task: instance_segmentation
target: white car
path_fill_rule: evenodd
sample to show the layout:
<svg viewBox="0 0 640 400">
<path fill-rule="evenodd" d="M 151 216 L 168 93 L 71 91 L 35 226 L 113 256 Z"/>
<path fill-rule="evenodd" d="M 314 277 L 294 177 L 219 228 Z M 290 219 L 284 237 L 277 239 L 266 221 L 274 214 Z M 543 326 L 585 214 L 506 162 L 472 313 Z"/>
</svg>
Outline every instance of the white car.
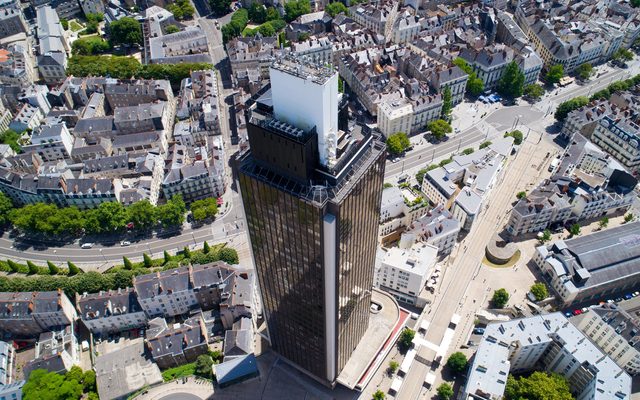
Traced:
<svg viewBox="0 0 640 400">
<path fill-rule="evenodd" d="M 129 241 L 124 240 L 126 241 L 121 241 L 120 244 L 122 247 L 130 246 L 131 244 L 131 242 Z"/>
<path fill-rule="evenodd" d="M 83 243 L 81 246 L 82 249 L 90 249 L 92 248 L 94 244 L 92 243 Z"/>
<path fill-rule="evenodd" d="M 396 163 L 400 161 L 400 159 L 398 158 L 394 158 L 393 160 L 392 158 L 392 163 Z"/>
</svg>

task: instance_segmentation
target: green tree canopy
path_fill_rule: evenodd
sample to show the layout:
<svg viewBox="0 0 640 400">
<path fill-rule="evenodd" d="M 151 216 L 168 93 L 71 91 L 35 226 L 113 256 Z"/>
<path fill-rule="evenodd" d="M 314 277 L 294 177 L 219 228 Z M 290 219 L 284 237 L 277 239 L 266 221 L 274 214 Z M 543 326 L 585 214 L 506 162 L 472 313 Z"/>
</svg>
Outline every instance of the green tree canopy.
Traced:
<svg viewBox="0 0 640 400">
<path fill-rule="evenodd" d="M 571 236 L 576 236 L 580 235 L 581 231 L 581 228 L 579 224 L 575 223 L 574 224 L 570 226 L 569 231 Z"/>
<path fill-rule="evenodd" d="M 447 86 L 442 92 L 442 97 L 443 103 L 442 108 L 441 115 L 443 119 L 447 119 L 450 117 L 452 110 L 452 97 L 451 90 L 449 86 Z"/>
<path fill-rule="evenodd" d="M 109 26 L 111 42 L 117 45 L 121 44 L 124 45 L 136 45 L 134 44 L 142 45 L 143 41 L 143 37 L 140 23 L 133 18 L 129 17 L 124 17 L 113 22 Z"/>
<path fill-rule="evenodd" d="M 21 152 L 21 146 L 17 143 L 21 135 L 10 129 L 5 131 L 0 134 L 0 141 L 2 144 L 6 144 L 10 146 L 13 151 L 17 153 Z"/>
<path fill-rule="evenodd" d="M 54 372 L 48 372 L 42 368 L 31 372 L 28 380 L 23 387 L 23 400 L 57 400 L 78 399 L 82 396 L 83 390 L 82 384 L 78 381 L 74 379 L 68 379 Z"/>
<path fill-rule="evenodd" d="M 558 106 L 554 115 L 555 119 L 560 122 L 564 121 L 569 113 L 586 105 L 589 103 L 589 99 L 583 96 L 579 96 L 572 99 L 566 101 L 562 103 Z"/>
<path fill-rule="evenodd" d="M 484 89 L 484 84 L 482 79 L 478 78 L 472 67 L 462 58 L 458 57 L 459 58 L 454 59 L 453 63 L 464 71 L 468 76 L 467 84 L 466 89 L 467 93 L 473 96 L 477 96 L 481 94 Z"/>
<path fill-rule="evenodd" d="M 561 64 L 557 64 L 549 68 L 549 69 L 546 75 L 546 80 L 548 84 L 554 84 L 560 82 L 560 80 L 564 75 L 564 68 Z"/>
<path fill-rule="evenodd" d="M 195 11 L 189 0 L 177 0 L 173 3 L 166 5 L 167 10 L 173 14 L 176 19 L 180 20 L 191 19 Z"/>
<path fill-rule="evenodd" d="M 231 0 L 209 0 L 209 4 L 211 8 L 212 12 L 218 15 L 223 15 L 229 12 L 230 6 L 232 2 Z"/>
<path fill-rule="evenodd" d="M 516 62 L 512 61 L 507 66 L 501 78 L 498 83 L 498 92 L 504 96 L 511 99 L 520 97 L 523 93 L 525 77 L 523 73 Z"/>
<path fill-rule="evenodd" d="M 496 308 L 504 308 L 504 307 L 508 302 L 510 296 L 506 289 L 502 288 L 496 290 L 493 295 L 492 300 L 493 303 Z"/>
<path fill-rule="evenodd" d="M 207 219 L 215 217 L 218 211 L 217 202 L 216 198 L 208 198 L 204 199 L 195 201 L 190 204 L 190 210 L 195 221 L 201 222 Z"/>
<path fill-rule="evenodd" d="M 399 337 L 398 342 L 400 348 L 405 350 L 410 348 L 412 346 L 412 342 L 415 336 L 415 331 L 409 328 L 404 328 Z"/>
<path fill-rule="evenodd" d="M 223 36 L 223 40 L 225 43 L 234 38 L 241 35 L 249 20 L 248 10 L 244 9 L 238 9 L 232 16 L 230 22 L 224 25 L 221 30 Z"/>
<path fill-rule="evenodd" d="M 180 31 L 180 29 L 178 26 L 171 24 L 173 25 L 168 25 L 165 29 L 165 33 L 167 34 L 171 34 L 176 33 Z"/>
<path fill-rule="evenodd" d="M 146 199 L 137 201 L 126 208 L 128 218 L 128 222 L 132 222 L 134 225 L 134 229 L 141 231 L 147 230 L 153 227 L 157 222 L 156 211 L 151 203 Z"/>
<path fill-rule="evenodd" d="M 544 283 L 540 282 L 533 284 L 530 289 L 530 292 L 533 294 L 537 301 L 545 300 L 548 296 L 548 291 L 547 287 Z"/>
<path fill-rule="evenodd" d="M 307 14 L 311 12 L 311 6 L 309 0 L 293 0 L 285 3 L 285 19 L 288 23 L 294 20 L 298 17 L 302 15 Z"/>
<path fill-rule="evenodd" d="M 536 100 L 541 98 L 544 94 L 544 89 L 541 85 L 535 84 L 530 84 L 526 86 L 525 86 L 523 90 L 524 95 L 525 95 L 531 99 Z"/>
<path fill-rule="evenodd" d="M 459 352 L 455 352 L 449 356 L 447 362 L 447 366 L 455 373 L 462 373 L 466 370 L 468 362 L 467 357 L 463 353 Z"/>
<path fill-rule="evenodd" d="M 465 155 L 469 155 L 473 153 L 474 153 L 475 150 L 472 148 L 467 148 L 465 149 L 461 152 L 461 153 Z"/>
<path fill-rule="evenodd" d="M 181 195 L 174 195 L 167 203 L 156 208 L 156 217 L 165 228 L 172 226 L 180 226 L 184 221 L 184 215 L 186 211 L 186 206 Z"/>
<path fill-rule="evenodd" d="M 551 241 L 551 232 L 549 229 L 545 229 L 543 232 L 542 236 L 540 240 L 544 243 L 549 241 L 550 239 Z"/>
<path fill-rule="evenodd" d="M 504 137 L 513 137 L 514 139 L 514 144 L 516 145 L 520 145 L 522 142 L 524 138 L 524 136 L 522 132 L 518 130 L 513 130 L 515 131 L 509 132 L 504 134 Z"/>
<path fill-rule="evenodd" d="M 450 384 L 446 383 L 443 383 L 437 388 L 436 392 L 440 399 L 444 400 L 448 400 L 452 398 L 454 394 L 453 389 Z"/>
<path fill-rule="evenodd" d="M 620 48 L 612 55 L 612 59 L 616 60 L 629 61 L 633 60 L 634 56 L 632 52 L 627 49 L 623 48 Z"/>
<path fill-rule="evenodd" d="M 384 400 L 386 397 L 385 393 L 383 391 L 379 390 L 378 390 L 373 394 L 372 399 L 375 400 Z"/>
<path fill-rule="evenodd" d="M 239 262 L 239 257 L 236 250 L 232 248 L 228 247 L 223 247 L 225 248 L 220 249 L 218 253 L 218 256 L 220 260 L 225 262 L 229 264 L 238 264 Z"/>
<path fill-rule="evenodd" d="M 2 192 L 0 192 L 0 227 L 5 225 L 10 222 L 10 214 L 13 209 L 13 204 L 11 199 Z"/>
<path fill-rule="evenodd" d="M 342 2 L 338 1 L 334 1 L 325 7 L 325 11 L 332 17 L 334 17 L 340 13 L 344 13 L 347 14 L 348 10 L 347 8 Z"/>
<path fill-rule="evenodd" d="M 419 170 L 416 175 L 416 179 L 420 185 L 421 184 L 423 183 L 424 177 L 428 171 L 427 168 L 423 168 Z"/>
<path fill-rule="evenodd" d="M 589 63 L 583 63 L 577 67 L 575 72 L 580 79 L 585 80 L 589 79 L 593 72 L 593 68 L 591 64 Z"/>
<path fill-rule="evenodd" d="M 484 142 L 479 145 L 479 149 L 483 149 L 491 145 L 493 143 L 490 141 L 486 141 Z"/>
<path fill-rule="evenodd" d="M 440 139 L 447 135 L 447 134 L 452 132 L 452 128 L 450 124 L 444 120 L 439 119 L 432 121 L 427 124 L 427 128 L 435 138 Z"/>
<path fill-rule="evenodd" d="M 253 2 L 250 6 L 248 10 L 249 19 L 257 24 L 261 24 L 267 21 L 267 10 L 264 5 L 257 2 Z"/>
<path fill-rule="evenodd" d="M 202 355 L 198 356 L 195 362 L 195 374 L 203 378 L 211 379 L 213 374 L 212 368 L 213 362 L 212 358 L 207 353 Z"/>
<path fill-rule="evenodd" d="M 386 143 L 388 152 L 393 155 L 398 155 L 405 151 L 410 145 L 410 141 L 406 133 L 402 132 L 397 132 L 397 133 L 390 135 L 387 139 Z"/>
<path fill-rule="evenodd" d="M 505 390 L 505 400 L 573 400 L 574 398 L 571 394 L 569 385 L 565 378 L 560 375 L 536 371 L 528 377 L 524 377 L 514 378 L 511 374 L 508 378 Z"/>
</svg>

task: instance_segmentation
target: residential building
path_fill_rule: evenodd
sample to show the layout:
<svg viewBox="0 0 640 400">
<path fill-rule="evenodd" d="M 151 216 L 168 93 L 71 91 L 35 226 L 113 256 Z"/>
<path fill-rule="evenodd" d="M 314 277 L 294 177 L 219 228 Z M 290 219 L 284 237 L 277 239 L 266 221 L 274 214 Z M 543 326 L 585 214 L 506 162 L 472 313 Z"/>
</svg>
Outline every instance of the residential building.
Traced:
<svg viewBox="0 0 640 400">
<path fill-rule="evenodd" d="M 35 347 L 35 354 L 34 359 L 27 363 L 23 368 L 25 380 L 28 380 L 32 371 L 39 369 L 43 369 L 49 372 L 54 372 L 63 375 L 71 369 L 73 365 L 78 365 L 80 362 L 80 352 L 74 329 L 73 324 L 61 329 L 49 331 L 41 333 Z"/>
<path fill-rule="evenodd" d="M 457 238 L 460 231 L 460 222 L 450 212 L 445 209 L 443 205 L 438 205 L 428 211 L 409 225 L 403 235 L 409 235 L 414 238 L 418 242 L 423 242 L 438 248 L 439 257 L 449 255 L 457 242 Z"/>
<path fill-rule="evenodd" d="M 126 81 L 124 82 L 115 80 L 104 84 L 104 93 L 110 108 L 114 110 L 119 107 L 130 107 L 148 103 L 153 103 L 157 101 L 172 102 L 174 96 L 169 81 L 165 80 L 146 80 Z"/>
<path fill-rule="evenodd" d="M 37 61 L 38 69 L 43 80 L 48 83 L 58 83 L 66 80 L 67 54 L 70 50 L 61 24 L 58 15 L 54 9 L 47 5 L 37 9 L 37 36 L 39 43 L 39 55 Z"/>
<path fill-rule="evenodd" d="M 0 7 L 0 39 L 12 36 L 21 33 L 28 33 L 29 31 L 28 25 L 26 21 L 19 1 L 6 1 Z"/>
<path fill-rule="evenodd" d="M 162 34 L 159 36 L 153 36 L 148 39 L 149 45 L 148 51 L 144 51 L 148 56 L 146 63 L 165 64 L 171 64 L 197 62 L 210 63 L 212 60 L 209 54 L 209 50 L 207 38 L 203 30 L 198 26 L 189 26 L 183 30 L 175 33 L 167 34 Z"/>
<path fill-rule="evenodd" d="M 640 327 L 636 318 L 621 308 L 614 305 L 605 304 L 601 306 L 591 308 L 588 312 L 571 318 L 572 323 L 579 329 L 620 367 L 632 376 L 640 373 L 640 341 L 637 336 L 640 331 Z"/>
<path fill-rule="evenodd" d="M 332 47 L 332 43 L 329 37 L 325 36 L 320 37 L 312 36 L 305 40 L 291 43 L 291 52 L 296 55 L 299 59 L 303 59 L 313 63 L 322 64 L 327 64 L 332 63 L 333 59 Z"/>
<path fill-rule="evenodd" d="M 100 0 L 79 0 L 80 5 L 84 14 L 95 14 L 99 13 L 101 14 L 105 14 L 105 8 L 104 3 Z"/>
<path fill-rule="evenodd" d="M 29 40 L 10 44 L 4 49 L 0 49 L 0 83 L 8 85 L 15 85 L 23 88 L 32 84 L 36 79 L 34 61 L 32 51 L 28 46 Z"/>
<path fill-rule="evenodd" d="M 395 23 L 398 16 L 398 2 L 394 0 L 388 0 L 375 4 L 361 4 L 353 6 L 349 8 L 349 15 L 355 22 L 372 31 L 383 36 L 387 42 L 392 36 Z"/>
<path fill-rule="evenodd" d="M 151 354 L 155 363 L 162 369 L 176 367 L 190 362 L 194 362 L 199 355 L 207 354 L 209 350 L 208 343 L 207 331 L 204 326 L 204 322 L 200 316 L 188 318 L 182 323 L 177 323 L 168 325 L 166 320 L 162 318 L 156 318 L 149 321 L 149 327 L 145 332 L 145 344 Z"/>
<path fill-rule="evenodd" d="M 0 341 L 0 389 L 10 384 L 15 380 L 13 374 L 13 370 L 15 366 L 15 351 L 13 346 L 11 343 Z"/>
<path fill-rule="evenodd" d="M 559 240 L 551 244 L 537 247 L 533 259 L 536 266 L 556 293 L 560 301 L 565 305 L 590 301 L 599 300 L 609 295 L 636 287 L 640 282 L 640 270 L 633 267 L 640 261 L 640 248 L 637 244 L 637 231 L 640 227 L 640 222 L 634 222 L 583 236 L 565 240 Z"/>
<path fill-rule="evenodd" d="M 12 292 L 0 293 L 0 330 L 16 337 L 32 337 L 37 336 L 43 332 L 63 327 L 71 324 L 78 317 L 71 302 L 61 290 L 56 292 Z"/>
<path fill-rule="evenodd" d="M 24 152 L 36 152 L 45 161 L 53 161 L 66 159 L 70 158 L 74 144 L 74 139 L 64 123 L 60 124 L 43 126 L 32 133 L 29 144 L 22 147 Z"/>
<path fill-rule="evenodd" d="M 383 190 L 382 195 L 379 234 L 383 241 L 390 239 L 396 238 L 401 230 L 409 225 L 414 221 L 422 216 L 427 212 L 428 202 L 422 200 L 414 191 L 409 188 L 390 187 Z"/>
<path fill-rule="evenodd" d="M 415 243 L 412 237 L 403 235 L 398 247 L 382 248 L 378 251 L 374 281 L 375 286 L 391 294 L 398 301 L 422 308 L 428 303 L 424 295 L 427 280 L 434 269 L 437 262 L 438 248 L 426 243 Z"/>
<path fill-rule="evenodd" d="M 35 130 L 41 123 L 44 118 L 42 112 L 39 108 L 28 103 L 24 103 L 14 118 L 9 125 L 9 128 L 19 133 L 23 132 L 28 129 Z"/>
<path fill-rule="evenodd" d="M 116 332 L 121 332 L 145 326 L 147 322 L 147 318 L 142 308 L 139 303 L 133 288 L 125 288 L 116 290 L 91 294 L 76 294 L 76 306 L 80 319 L 90 332 L 95 335 L 104 335 Z"/>
<path fill-rule="evenodd" d="M 420 17 L 406 10 L 405 9 L 397 18 L 393 27 L 391 41 L 398 44 L 410 42 L 418 36 L 422 28 Z"/>
<path fill-rule="evenodd" d="M 632 118 L 614 119 L 609 116 L 604 116 L 595 126 L 592 137 L 592 141 L 622 164 L 627 170 L 633 173 L 640 173 L 640 128 Z"/>
<path fill-rule="evenodd" d="M 19 380 L 4 386 L 0 387 L 0 400 L 22 400 L 22 388 L 27 381 Z"/>
<path fill-rule="evenodd" d="M 463 49 L 460 53 L 459 57 L 465 60 L 471 66 L 478 76 L 483 81 L 485 89 L 495 89 L 507 66 L 510 62 L 514 61 L 515 55 L 513 50 L 509 47 L 503 44 L 495 44 L 479 49 Z"/>
<path fill-rule="evenodd" d="M 140 304 L 142 308 L 149 317 L 158 316 L 173 316 L 185 314 L 191 310 L 197 308 L 198 303 L 194 293 L 190 278 L 189 268 L 179 268 L 170 270 L 134 277 L 133 284 Z"/>
<path fill-rule="evenodd" d="M 278 41 L 277 37 L 263 37 L 259 35 L 254 37 L 240 37 L 232 39 L 226 44 L 226 49 L 234 76 L 237 77 L 240 72 L 250 70 L 257 70 L 262 78 L 269 78 L 269 66 L 273 58 L 281 54 L 278 45 Z"/>
<path fill-rule="evenodd" d="M 601 352 L 593 343 L 559 312 L 503 322 L 490 323 L 487 327 L 469 369 L 467 382 L 463 391 L 463 399 L 497 399 L 503 397 L 508 374 L 522 374 L 534 370 L 541 370 L 562 375 L 567 379 L 572 393 L 579 399 L 607 400 L 612 399 L 626 399 L 631 397 L 631 377 L 606 355 Z"/>
<path fill-rule="evenodd" d="M 452 215 L 460 221 L 461 229 L 469 230 L 480 210 L 484 198 L 493 187 L 502 168 L 504 161 L 511 151 L 513 144 L 513 139 L 508 137 L 499 140 L 485 148 L 476 151 L 470 154 L 453 156 L 451 163 L 427 172 L 424 177 L 422 185 L 422 191 L 433 204 L 440 205 L 451 211 Z"/>
<path fill-rule="evenodd" d="M 571 144 L 565 152 L 555 174 L 551 178 L 544 181 L 525 198 L 521 199 L 512 209 L 507 231 L 513 236 L 539 232 L 545 229 L 557 227 L 572 222 L 594 218 L 598 218 L 627 210 L 633 202 L 637 179 L 625 171 L 621 165 L 579 134 L 574 134 Z"/>
<path fill-rule="evenodd" d="M 272 108 L 265 104 L 257 104 L 247 125 L 251 148 L 241 159 L 239 181 L 262 298 L 263 307 L 273 349 L 304 372 L 329 386 L 334 383 L 368 327 L 373 270 L 380 211 L 380 200 L 385 158 L 384 143 L 373 133 L 363 128 L 357 141 L 338 128 L 338 76 L 332 69 L 289 58 L 274 61 L 270 71 Z M 264 200 L 264 193 L 270 193 L 268 202 Z"/>
</svg>

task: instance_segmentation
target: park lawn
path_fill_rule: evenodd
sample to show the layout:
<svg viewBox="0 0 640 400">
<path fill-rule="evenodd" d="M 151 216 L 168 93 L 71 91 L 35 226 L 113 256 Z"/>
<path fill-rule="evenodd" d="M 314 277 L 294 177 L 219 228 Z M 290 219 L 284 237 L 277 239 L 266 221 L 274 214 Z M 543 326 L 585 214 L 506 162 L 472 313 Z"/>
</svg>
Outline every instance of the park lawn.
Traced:
<svg viewBox="0 0 640 400">
<path fill-rule="evenodd" d="M 77 32 L 84 29 L 84 26 L 79 23 L 74 19 L 69 21 L 69 27 L 73 32 Z"/>
<path fill-rule="evenodd" d="M 167 382 L 187 376 L 191 376 L 195 374 L 195 361 L 194 363 L 190 363 L 179 366 L 162 371 L 162 376 L 164 381 Z"/>
</svg>

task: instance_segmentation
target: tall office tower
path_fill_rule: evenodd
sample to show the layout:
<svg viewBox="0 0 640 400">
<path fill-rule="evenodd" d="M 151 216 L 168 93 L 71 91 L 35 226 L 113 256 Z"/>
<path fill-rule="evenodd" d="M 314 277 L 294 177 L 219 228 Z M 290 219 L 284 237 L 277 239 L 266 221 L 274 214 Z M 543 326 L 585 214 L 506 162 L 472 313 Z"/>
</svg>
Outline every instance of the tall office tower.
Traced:
<svg viewBox="0 0 640 400">
<path fill-rule="evenodd" d="M 368 327 L 381 197 L 385 163 L 385 146 L 379 136 L 358 125 L 345 132 L 337 129 L 338 101 L 337 74 L 330 68 L 305 63 L 291 58 L 276 60 L 270 68 L 272 93 L 269 101 L 258 101 L 247 126 L 251 150 L 241 159 L 239 179 L 252 249 L 262 295 L 265 316 L 273 349 L 294 364 L 323 383 L 332 386 Z"/>
</svg>

